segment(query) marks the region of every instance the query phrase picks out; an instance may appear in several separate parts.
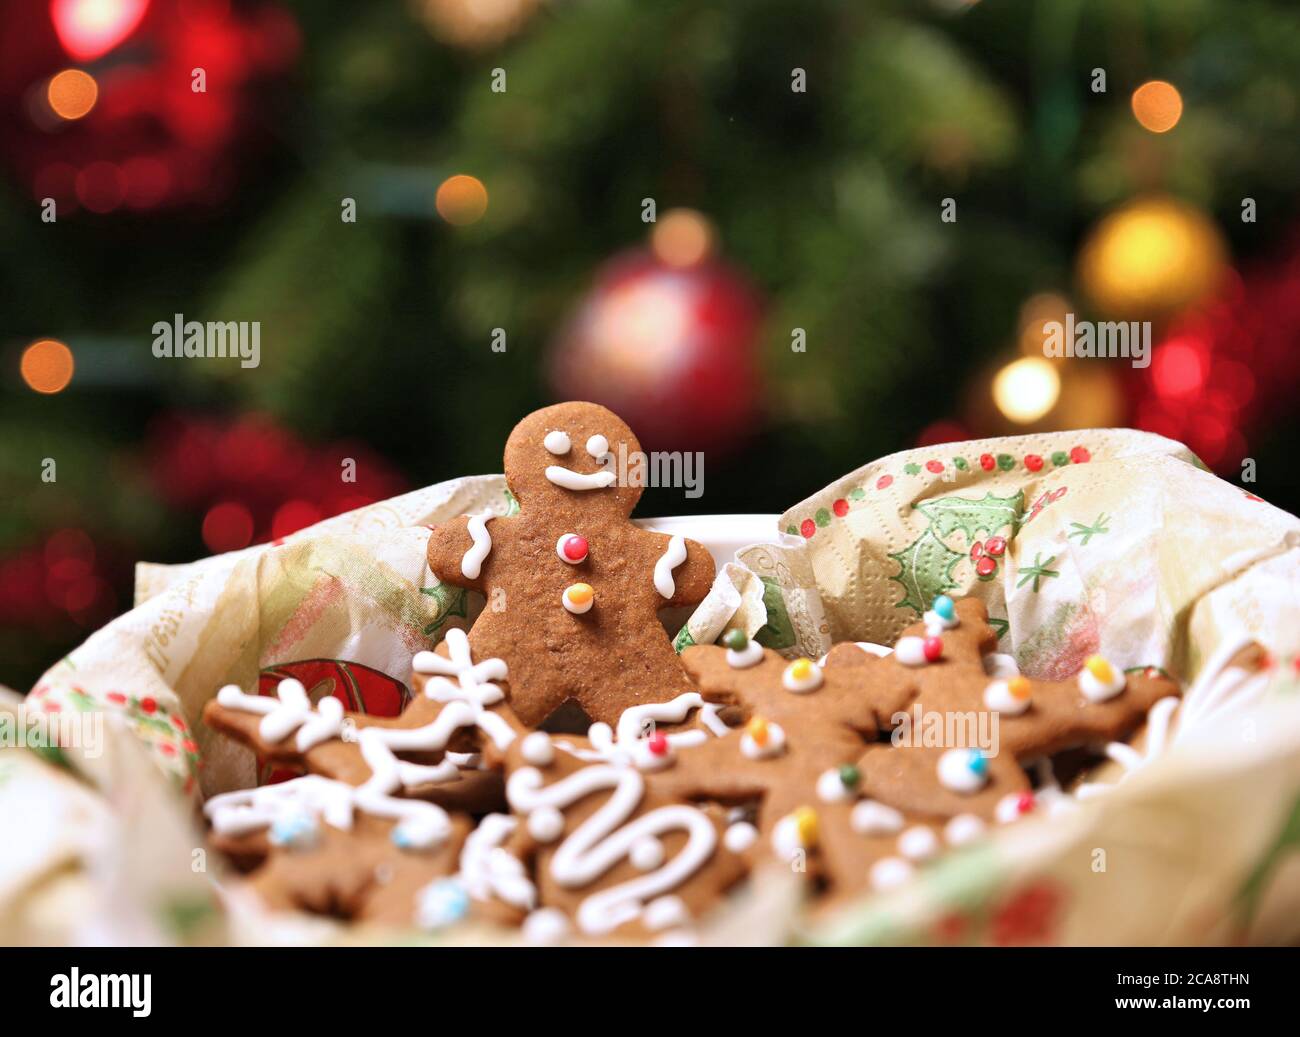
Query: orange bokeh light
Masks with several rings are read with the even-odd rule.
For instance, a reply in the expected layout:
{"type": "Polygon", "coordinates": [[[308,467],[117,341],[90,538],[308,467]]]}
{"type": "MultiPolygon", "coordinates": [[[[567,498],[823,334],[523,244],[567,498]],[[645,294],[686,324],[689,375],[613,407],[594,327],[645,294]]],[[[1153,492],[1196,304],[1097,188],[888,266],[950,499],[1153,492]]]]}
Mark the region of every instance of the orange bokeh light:
{"type": "Polygon", "coordinates": [[[669,266],[683,268],[693,266],[705,259],[712,251],[714,240],[714,231],[708,219],[693,209],[676,209],[667,213],[656,223],[651,235],[651,250],[659,260],[669,266]]]}
{"type": "Polygon", "coordinates": [[[435,200],[437,211],[449,223],[456,226],[463,226],[477,222],[485,214],[488,203],[488,192],[481,181],[471,175],[457,174],[446,179],[438,188],[435,200]]]}
{"type": "Polygon", "coordinates": [[[98,97],[98,85],[93,76],[79,69],[66,69],[52,77],[47,88],[47,100],[54,113],[61,118],[70,121],[82,118],[94,108],[98,97]]]}
{"type": "Polygon", "coordinates": [[[44,394],[55,394],[66,388],[73,376],[75,364],[72,352],[67,345],[56,340],[48,339],[34,342],[23,352],[20,363],[20,371],[24,382],[34,391],[44,394]]]}
{"type": "Polygon", "coordinates": [[[1170,83],[1160,80],[1153,80],[1139,86],[1132,95],[1131,104],[1134,115],[1141,126],[1154,133],[1164,133],[1172,129],[1180,120],[1183,108],[1183,103],[1179,91],[1170,83]]]}

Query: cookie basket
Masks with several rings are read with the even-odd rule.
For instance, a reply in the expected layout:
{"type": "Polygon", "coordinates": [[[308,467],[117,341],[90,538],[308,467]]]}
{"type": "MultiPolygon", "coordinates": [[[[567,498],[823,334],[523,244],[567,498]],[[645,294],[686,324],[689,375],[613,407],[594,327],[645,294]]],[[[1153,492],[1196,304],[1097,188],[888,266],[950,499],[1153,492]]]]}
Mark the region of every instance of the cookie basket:
{"type": "MultiPolygon", "coordinates": [[[[710,642],[733,626],[786,655],[820,655],[842,640],[888,644],[939,593],[980,597],[1000,634],[998,650],[1029,676],[1053,678],[1076,672],[1084,656],[1100,650],[1123,667],[1161,667],[1189,689],[1176,717],[1151,718],[1144,733],[1080,788],[1057,789],[1062,806],[1006,825],[970,847],[944,854],[902,887],[824,912],[805,911],[798,882],[780,869],[756,875],[745,890],[702,919],[693,936],[698,943],[1067,944],[1290,942],[1300,939],[1300,697],[1295,679],[1300,630],[1300,521],[1202,469],[1185,447],[1129,430],[1094,430],[949,444],[890,455],[851,473],[780,515],[717,515],[644,520],[644,526],[701,540],[720,566],[713,589],[700,608],[663,619],[678,646],[710,642]]],[[[372,704],[402,693],[413,655],[471,619],[481,602],[430,579],[423,557],[428,525],[484,509],[506,514],[512,502],[500,475],[453,480],[322,522],[283,541],[180,566],[139,565],[135,606],[46,673],[23,706],[17,696],[0,697],[0,709],[98,717],[99,737],[6,757],[0,807],[17,837],[0,856],[0,937],[12,943],[405,941],[411,932],[348,929],[331,922],[268,914],[241,894],[206,849],[196,806],[206,794],[254,785],[259,778],[252,756],[198,724],[203,704],[226,682],[252,688],[268,675],[295,673],[372,704]]],[[[510,941],[509,932],[460,925],[417,938],[454,943],[510,941]]]]}

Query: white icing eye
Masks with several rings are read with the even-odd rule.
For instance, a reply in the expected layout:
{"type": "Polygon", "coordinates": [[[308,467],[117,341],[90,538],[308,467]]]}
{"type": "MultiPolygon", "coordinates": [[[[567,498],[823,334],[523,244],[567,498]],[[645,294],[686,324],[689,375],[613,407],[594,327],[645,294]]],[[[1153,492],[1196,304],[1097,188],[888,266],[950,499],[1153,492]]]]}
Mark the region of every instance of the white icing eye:
{"type": "Polygon", "coordinates": [[[607,439],[604,435],[597,434],[589,438],[586,445],[587,452],[594,458],[601,458],[609,451],[609,444],[607,439]]]}
{"type": "Polygon", "coordinates": [[[569,435],[561,430],[554,430],[546,434],[543,442],[546,450],[555,455],[563,455],[571,449],[571,441],[569,435]]]}

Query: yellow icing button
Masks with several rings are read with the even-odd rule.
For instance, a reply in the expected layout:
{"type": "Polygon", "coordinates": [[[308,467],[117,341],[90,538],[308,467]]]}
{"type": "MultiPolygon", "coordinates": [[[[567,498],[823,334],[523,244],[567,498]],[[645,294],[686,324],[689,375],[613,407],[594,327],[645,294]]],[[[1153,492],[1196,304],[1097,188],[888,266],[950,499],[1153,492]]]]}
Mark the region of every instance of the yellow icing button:
{"type": "Polygon", "coordinates": [[[813,670],[813,664],[811,659],[805,657],[796,660],[790,664],[789,671],[793,679],[801,681],[808,679],[811,675],[813,670]]]}
{"type": "Polygon", "coordinates": [[[794,813],[795,825],[801,845],[807,848],[815,845],[818,837],[818,818],[815,810],[807,806],[798,808],[794,813]]]}
{"type": "Polygon", "coordinates": [[[1085,668],[1101,683],[1107,685],[1113,683],[1115,676],[1111,664],[1103,657],[1099,655],[1091,655],[1085,662],[1085,668]]]}
{"type": "Polygon", "coordinates": [[[574,614],[583,614],[590,610],[594,602],[594,589],[586,583],[577,583],[566,588],[562,595],[562,602],[566,610],[574,614]]]}
{"type": "Polygon", "coordinates": [[[1030,698],[1032,688],[1029,680],[1022,676],[1016,676],[1007,680],[1006,685],[1009,693],[1015,700],[1026,700],[1030,698]]]}
{"type": "Polygon", "coordinates": [[[767,722],[764,718],[755,716],[749,721],[746,727],[746,732],[754,743],[760,746],[765,745],[768,739],[769,730],[767,722]]]}

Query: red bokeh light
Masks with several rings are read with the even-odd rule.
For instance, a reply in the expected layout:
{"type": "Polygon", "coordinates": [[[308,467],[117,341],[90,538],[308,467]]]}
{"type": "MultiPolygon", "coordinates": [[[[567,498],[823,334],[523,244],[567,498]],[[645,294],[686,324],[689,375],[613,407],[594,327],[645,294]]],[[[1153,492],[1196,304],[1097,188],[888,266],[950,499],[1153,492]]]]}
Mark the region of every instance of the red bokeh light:
{"type": "Polygon", "coordinates": [[[271,536],[275,539],[280,539],[321,520],[323,516],[317,506],[305,500],[290,500],[277,509],[271,524],[271,536]]]}
{"type": "Polygon", "coordinates": [[[1152,376],[1158,393],[1167,398],[1189,397],[1197,393],[1204,387],[1208,364],[1204,349],[1198,341],[1188,336],[1168,340],[1156,349],[1152,361],[1152,376]]]}
{"type": "Polygon", "coordinates": [[[113,163],[106,161],[97,161],[89,164],[78,173],[75,182],[77,196],[84,207],[92,212],[103,214],[111,212],[121,205],[125,192],[125,187],[120,169],[113,163]]]}
{"type": "Polygon", "coordinates": [[[247,546],[252,542],[254,530],[253,518],[247,507],[241,503],[226,501],[213,506],[205,515],[202,525],[202,536],[205,544],[214,554],[240,549],[247,546]]]}

